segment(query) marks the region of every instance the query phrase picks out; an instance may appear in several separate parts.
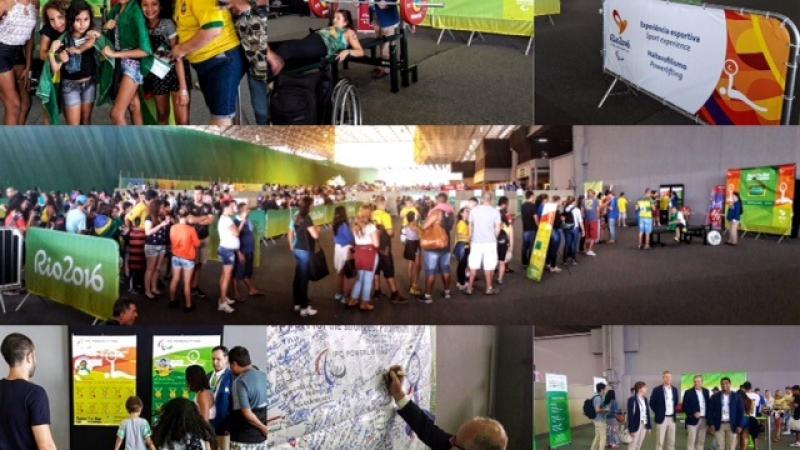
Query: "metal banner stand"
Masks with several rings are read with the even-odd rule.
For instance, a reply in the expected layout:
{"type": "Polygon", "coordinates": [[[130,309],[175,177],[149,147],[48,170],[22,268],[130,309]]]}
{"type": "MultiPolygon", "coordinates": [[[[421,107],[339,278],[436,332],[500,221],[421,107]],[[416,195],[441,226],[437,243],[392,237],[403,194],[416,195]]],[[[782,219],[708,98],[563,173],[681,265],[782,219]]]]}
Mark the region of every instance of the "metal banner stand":
{"type": "Polygon", "coordinates": [[[615,76],[611,84],[605,93],[597,107],[598,109],[602,108],[605,103],[610,96],[615,95],[622,95],[631,94],[635,96],[639,96],[635,89],[633,89],[629,83],[623,79],[615,76]],[[624,92],[613,92],[613,90],[616,86],[618,81],[622,81],[626,88],[624,92]]]}
{"type": "Polygon", "coordinates": [[[527,47],[525,52],[525,56],[527,56],[531,53],[532,47],[533,49],[534,38],[533,34],[532,34],[528,42],[527,47]]]}
{"type": "Polygon", "coordinates": [[[455,41],[455,37],[451,30],[447,29],[442,29],[437,40],[437,44],[438,46],[441,42],[445,32],[447,32],[451,39],[455,41]]]}
{"type": "Polygon", "coordinates": [[[472,31],[468,40],[467,45],[469,47],[471,46],[474,36],[477,34],[480,39],[485,42],[485,39],[481,32],[477,31],[472,31]]]}

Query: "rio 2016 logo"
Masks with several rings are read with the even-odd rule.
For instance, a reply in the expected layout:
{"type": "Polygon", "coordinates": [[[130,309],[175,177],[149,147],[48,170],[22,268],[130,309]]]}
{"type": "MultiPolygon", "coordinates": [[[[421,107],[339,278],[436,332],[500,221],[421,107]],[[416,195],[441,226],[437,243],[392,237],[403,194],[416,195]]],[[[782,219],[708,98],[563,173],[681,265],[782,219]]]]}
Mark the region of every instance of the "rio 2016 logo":
{"type": "Polygon", "coordinates": [[[74,260],[72,256],[64,256],[62,261],[55,261],[49,256],[45,250],[41,249],[36,252],[34,259],[34,269],[35,273],[53,279],[53,280],[92,290],[98,293],[102,292],[105,283],[101,273],[102,265],[98,263],[93,269],[76,267],[74,260]]]}

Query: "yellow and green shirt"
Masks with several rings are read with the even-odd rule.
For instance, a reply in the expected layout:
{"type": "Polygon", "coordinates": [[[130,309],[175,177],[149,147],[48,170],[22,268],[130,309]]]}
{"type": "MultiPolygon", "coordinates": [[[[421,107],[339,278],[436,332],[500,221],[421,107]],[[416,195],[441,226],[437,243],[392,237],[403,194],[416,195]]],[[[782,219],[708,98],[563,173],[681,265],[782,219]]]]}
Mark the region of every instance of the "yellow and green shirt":
{"type": "Polygon", "coordinates": [[[179,43],[185,43],[192,39],[202,29],[222,28],[222,33],[212,40],[208,45],[186,56],[190,63],[201,63],[239,46],[240,43],[231,14],[228,10],[220,8],[216,0],[176,0],[175,7],[174,20],[176,25],[179,43]]]}
{"type": "Polygon", "coordinates": [[[651,199],[645,198],[638,200],[637,207],[639,213],[639,217],[645,219],[651,219],[653,211],[653,204],[651,199]]]}

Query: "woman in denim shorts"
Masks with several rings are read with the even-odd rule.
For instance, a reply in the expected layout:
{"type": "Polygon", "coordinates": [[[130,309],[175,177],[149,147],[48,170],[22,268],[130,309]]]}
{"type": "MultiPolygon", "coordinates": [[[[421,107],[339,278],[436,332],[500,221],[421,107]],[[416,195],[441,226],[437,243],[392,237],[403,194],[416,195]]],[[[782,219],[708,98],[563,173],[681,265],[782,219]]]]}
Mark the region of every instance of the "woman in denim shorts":
{"type": "Polygon", "coordinates": [[[145,17],[137,0],[119,0],[110,13],[111,18],[103,27],[106,31],[114,30],[114,48],[106,47],[103,52],[106,57],[114,59],[121,65],[122,73],[113,107],[111,111],[111,119],[115,125],[127,125],[126,113],[130,107],[132,120],[135,125],[143,125],[143,119],[137,93],[139,87],[143,84],[145,75],[149,74],[153,61],[151,57],[152,51],[145,17]]]}
{"type": "Polygon", "coordinates": [[[149,205],[149,214],[144,224],[144,228],[146,237],[145,246],[146,267],[145,278],[145,295],[148,299],[153,300],[161,293],[158,289],[159,272],[166,254],[166,249],[169,237],[169,228],[171,224],[171,218],[165,214],[164,206],[160,200],[154,198],[149,205]]]}

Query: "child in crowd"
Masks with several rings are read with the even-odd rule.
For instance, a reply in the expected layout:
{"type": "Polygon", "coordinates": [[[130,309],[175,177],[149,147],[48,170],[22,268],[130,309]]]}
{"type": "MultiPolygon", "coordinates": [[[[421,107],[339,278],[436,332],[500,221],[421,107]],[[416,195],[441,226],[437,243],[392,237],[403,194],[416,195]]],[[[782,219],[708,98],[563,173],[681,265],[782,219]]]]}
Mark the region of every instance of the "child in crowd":
{"type": "Polygon", "coordinates": [[[674,241],[679,242],[682,234],[685,230],[687,225],[685,217],[683,212],[674,206],[670,207],[669,223],[670,227],[675,227],[675,232],[674,241]]]}
{"type": "Polygon", "coordinates": [[[172,63],[170,59],[170,53],[177,44],[177,33],[175,24],[171,18],[170,8],[160,0],[141,0],[141,7],[146,20],[149,33],[150,44],[155,57],[154,64],[155,71],[148,74],[144,77],[144,92],[146,97],[152,96],[155,100],[158,124],[163,125],[169,124],[171,105],[176,125],[189,125],[190,96],[189,91],[191,84],[190,72],[184,59],[180,59],[172,63]]]}
{"type": "Polygon", "coordinates": [[[458,211],[458,220],[456,226],[456,243],[454,249],[454,254],[458,262],[457,269],[457,288],[463,292],[467,286],[467,264],[470,248],[471,234],[470,236],[469,218],[470,208],[464,207],[458,211]]]}
{"type": "Polygon", "coordinates": [[[120,450],[124,440],[125,450],[157,450],[151,438],[152,432],[149,424],[147,420],[140,417],[143,406],[142,400],[136,396],[132,396],[127,399],[125,406],[129,414],[129,418],[123,420],[119,426],[117,434],[114,450],[120,450]]]}
{"type": "Polygon", "coordinates": [[[95,102],[97,86],[97,62],[94,48],[96,37],[91,31],[92,11],[90,6],[85,2],[80,0],[71,4],[67,12],[67,32],[65,38],[53,40],[50,46],[49,61],[53,73],[60,73],[61,80],[61,96],[64,107],[64,113],[68,125],[90,125],[92,112],[95,102]]]}
{"type": "Polygon", "coordinates": [[[420,262],[420,237],[421,231],[417,222],[417,216],[415,211],[408,211],[405,216],[407,223],[402,229],[401,234],[401,241],[405,244],[403,257],[408,261],[408,267],[407,274],[411,284],[409,292],[412,296],[418,296],[423,294],[417,283],[419,271],[418,270],[420,262]]]}

